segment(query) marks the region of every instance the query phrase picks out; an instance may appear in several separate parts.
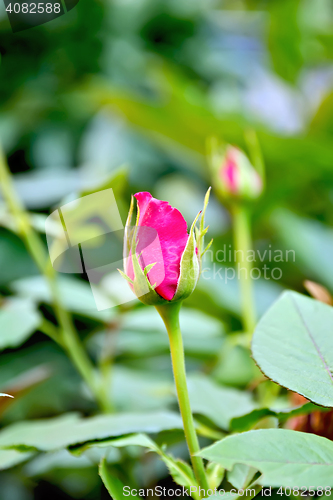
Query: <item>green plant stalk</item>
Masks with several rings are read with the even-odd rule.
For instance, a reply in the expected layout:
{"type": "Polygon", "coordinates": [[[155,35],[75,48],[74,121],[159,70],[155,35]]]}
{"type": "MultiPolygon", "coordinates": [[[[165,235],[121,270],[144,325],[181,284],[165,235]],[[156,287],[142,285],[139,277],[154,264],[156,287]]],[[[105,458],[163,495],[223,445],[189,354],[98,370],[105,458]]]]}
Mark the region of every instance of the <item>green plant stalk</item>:
{"type": "Polygon", "coordinates": [[[186,378],[184,350],[179,322],[179,314],[182,302],[180,301],[173,303],[168,303],[164,305],[155,306],[163,320],[167,330],[169,338],[172,364],[174,377],[177,393],[180,411],[183,422],[185,435],[195,476],[199,486],[206,492],[209,489],[202,458],[195,455],[200,451],[199,444],[194,425],[193,416],[191,410],[186,378]]]}
{"type": "Polygon", "coordinates": [[[94,368],[89,359],[82,345],[71,318],[68,312],[62,306],[61,299],[56,280],[56,274],[51,264],[42,241],[39,236],[31,226],[29,218],[15,192],[11,179],[11,175],[1,150],[0,152],[0,186],[8,206],[13,215],[17,225],[17,232],[22,238],[29,252],[40,271],[45,277],[50,287],[56,316],[60,326],[61,338],[53,337],[61,346],[65,348],[72,361],[94,395],[99,405],[103,411],[109,411],[109,404],[99,386],[94,368]]]}
{"type": "Polygon", "coordinates": [[[252,280],[250,275],[252,268],[252,264],[248,259],[248,251],[252,250],[251,227],[249,213],[247,207],[242,204],[235,204],[231,208],[233,220],[233,225],[234,247],[236,251],[236,257],[237,263],[242,270],[240,272],[240,283],[241,299],[243,328],[251,339],[256,323],[256,316],[252,280]]]}

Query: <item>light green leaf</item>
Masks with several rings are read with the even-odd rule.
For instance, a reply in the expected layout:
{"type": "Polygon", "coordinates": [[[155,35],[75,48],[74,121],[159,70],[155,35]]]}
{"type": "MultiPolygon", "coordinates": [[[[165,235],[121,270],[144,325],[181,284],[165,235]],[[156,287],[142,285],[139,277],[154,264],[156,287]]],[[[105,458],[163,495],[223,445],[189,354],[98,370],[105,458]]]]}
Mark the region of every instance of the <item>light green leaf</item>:
{"type": "MultiPolygon", "coordinates": [[[[185,306],[181,308],[180,317],[180,324],[183,336],[199,337],[203,335],[208,337],[220,337],[223,332],[224,334],[224,327],[222,322],[202,312],[185,306]]],[[[146,332],[148,330],[156,331],[165,334],[165,326],[161,318],[153,308],[141,308],[128,312],[123,315],[123,330],[137,330],[146,332]]]]}
{"type": "Polygon", "coordinates": [[[185,462],[179,459],[175,459],[170,455],[164,452],[157,444],[144,434],[136,434],[122,438],[109,440],[99,442],[93,442],[76,450],[79,454],[81,449],[85,450],[89,447],[108,447],[112,446],[118,448],[128,446],[140,446],[148,449],[158,454],[163,461],[167,466],[173,478],[176,483],[186,487],[197,486],[191,467],[185,462]]]}
{"type": "Polygon", "coordinates": [[[173,390],[173,384],[172,377],[168,378],[157,373],[152,376],[152,372],[135,370],[124,367],[120,365],[116,365],[113,370],[110,392],[117,409],[121,411],[132,411],[130,410],[141,411],[156,410],[159,408],[166,407],[174,403],[173,390]]]}
{"type": "Polygon", "coordinates": [[[99,466],[99,474],[104,484],[113,500],[121,500],[127,497],[124,494],[123,488],[124,486],[122,482],[114,475],[110,471],[107,464],[106,459],[103,459],[99,466]]]}
{"type": "MultiPolygon", "coordinates": [[[[223,490],[219,490],[221,491],[221,495],[220,493],[213,494],[215,495],[209,495],[211,496],[205,498],[204,500],[217,500],[217,499],[221,500],[221,498],[224,500],[236,500],[239,498],[237,494],[238,493],[227,491],[229,492],[224,492],[223,490]]],[[[251,498],[250,493],[249,491],[246,495],[246,498],[249,499],[251,498]]],[[[245,497],[245,492],[244,495],[245,497]]]]}
{"type": "MultiPolygon", "coordinates": [[[[104,322],[110,321],[115,315],[115,308],[97,311],[95,300],[89,284],[81,280],[68,277],[61,276],[58,281],[58,285],[62,302],[65,308],[72,312],[104,322]]],[[[44,277],[40,276],[34,276],[15,281],[11,284],[11,288],[19,294],[28,297],[37,302],[52,303],[52,295],[49,287],[44,277]]],[[[99,293],[103,295],[103,290],[97,290],[93,293],[99,293]]],[[[105,296],[102,300],[108,300],[105,296]]]]}
{"type": "Polygon", "coordinates": [[[253,410],[256,406],[252,398],[251,394],[231,388],[220,386],[206,376],[197,374],[188,376],[188,385],[192,411],[204,415],[217,425],[223,429],[229,429],[231,419],[248,413],[253,410]]]}
{"type": "Polygon", "coordinates": [[[287,292],[271,307],[258,324],[254,334],[252,345],[253,357],[265,374],[270,378],[281,385],[301,394],[315,403],[325,406],[333,406],[333,338],[327,333],[333,330],[333,308],[318,301],[294,292],[287,292]]]}
{"type": "Polygon", "coordinates": [[[94,467],[99,464],[102,458],[106,458],[108,463],[118,463],[121,459],[118,449],[112,448],[106,451],[105,449],[95,447],[87,450],[79,455],[65,449],[53,451],[52,452],[40,453],[26,464],[24,468],[24,474],[30,477],[40,477],[45,475],[52,471],[65,471],[69,469],[88,469],[94,467]]]}
{"type": "Polygon", "coordinates": [[[4,349],[10,347],[17,347],[27,340],[30,336],[38,327],[41,322],[41,317],[34,304],[29,300],[13,298],[14,299],[8,299],[0,310],[0,349],[4,349]]]}
{"type": "Polygon", "coordinates": [[[240,463],[259,470],[262,474],[256,482],[263,486],[282,487],[302,487],[311,488],[333,486],[333,442],[317,435],[282,429],[264,429],[230,436],[200,451],[199,455],[211,461],[215,461],[230,471],[235,465],[240,463]]]}
{"type": "Polygon", "coordinates": [[[227,478],[229,483],[233,485],[235,488],[240,489],[246,488],[252,480],[257,470],[244,464],[235,464],[231,471],[228,471],[227,478]]]}
{"type": "Polygon", "coordinates": [[[237,335],[228,335],[218,353],[218,359],[216,364],[212,373],[213,378],[222,384],[229,386],[236,386],[243,387],[249,384],[252,380],[261,376],[259,369],[253,360],[249,355],[248,350],[244,346],[239,343],[243,340],[237,335]]]}
{"type": "Polygon", "coordinates": [[[158,448],[155,442],[146,435],[142,433],[137,433],[139,434],[134,434],[127,436],[119,438],[113,439],[97,442],[92,442],[86,446],[92,446],[103,447],[101,448],[112,446],[117,448],[121,448],[127,446],[138,446],[147,448],[155,452],[158,448]]]}
{"type": "Polygon", "coordinates": [[[69,414],[50,419],[28,421],[16,423],[7,427],[0,432],[0,448],[16,448],[22,446],[27,446],[43,451],[50,451],[91,441],[106,439],[135,432],[157,433],[163,430],[182,429],[183,425],[179,415],[171,412],[151,412],[149,413],[122,413],[115,415],[104,415],[83,419],[77,414],[69,414]]]}
{"type": "Polygon", "coordinates": [[[34,452],[23,452],[15,450],[0,450],[0,470],[3,470],[8,469],[17,465],[31,458],[34,454],[34,452]]]}
{"type": "Polygon", "coordinates": [[[213,490],[218,487],[221,483],[224,477],[225,473],[225,469],[219,464],[217,464],[213,462],[209,462],[206,468],[206,474],[208,482],[209,487],[213,489],[213,490]]]}
{"type": "MultiPolygon", "coordinates": [[[[122,319],[122,328],[117,339],[115,348],[117,353],[121,354],[125,353],[137,357],[145,356],[162,352],[169,353],[169,343],[164,324],[154,308],[147,307],[134,310],[128,313],[123,314],[122,319]]],[[[193,353],[202,356],[215,356],[220,349],[225,339],[224,330],[224,326],[222,322],[202,312],[196,310],[183,307],[180,314],[180,321],[185,349],[186,353],[193,353]]],[[[91,350],[95,355],[102,352],[105,347],[106,335],[110,335],[110,332],[100,331],[90,338],[89,343],[91,350]]]]}

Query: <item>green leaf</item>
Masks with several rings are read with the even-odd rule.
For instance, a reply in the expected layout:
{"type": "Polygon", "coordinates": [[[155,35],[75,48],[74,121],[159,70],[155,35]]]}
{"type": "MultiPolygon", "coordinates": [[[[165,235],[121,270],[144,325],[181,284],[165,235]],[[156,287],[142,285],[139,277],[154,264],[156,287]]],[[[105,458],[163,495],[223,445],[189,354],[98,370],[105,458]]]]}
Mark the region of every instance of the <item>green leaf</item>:
{"type": "Polygon", "coordinates": [[[298,487],[313,488],[333,486],[333,442],[322,437],[316,435],[282,429],[264,429],[230,436],[200,451],[199,455],[211,461],[217,462],[230,471],[235,465],[240,463],[259,470],[262,474],[256,482],[263,486],[282,487],[298,487]]]}
{"type": "Polygon", "coordinates": [[[111,446],[115,447],[136,446],[144,447],[158,454],[167,466],[175,482],[180,485],[186,487],[197,486],[192,469],[191,469],[190,465],[182,460],[173,458],[172,456],[164,452],[157,444],[144,434],[135,434],[124,438],[102,441],[104,442],[93,442],[76,450],[79,454],[81,450],[85,450],[89,447],[102,447],[102,448],[111,446]]]}
{"type": "MultiPolygon", "coordinates": [[[[62,276],[58,279],[58,285],[63,304],[69,311],[104,322],[110,321],[115,315],[115,308],[97,311],[95,300],[89,284],[81,280],[62,276]]],[[[50,288],[44,277],[40,276],[35,276],[15,281],[11,284],[11,288],[19,294],[23,296],[28,297],[38,303],[43,302],[48,304],[52,304],[52,296],[50,288]]],[[[102,290],[99,290],[99,294],[103,294],[102,290]]]]}
{"type": "Polygon", "coordinates": [[[219,351],[218,360],[214,369],[212,375],[217,381],[228,386],[235,386],[244,387],[253,381],[253,379],[257,379],[261,376],[260,371],[253,359],[249,356],[248,349],[239,344],[241,340],[237,335],[229,335],[226,339],[219,351]]]}
{"type": "Polygon", "coordinates": [[[95,449],[89,449],[79,455],[68,450],[64,449],[44,453],[40,453],[27,464],[24,469],[24,474],[29,477],[41,477],[53,471],[66,471],[75,469],[78,470],[95,468],[96,464],[98,466],[102,458],[106,458],[108,463],[118,463],[121,459],[119,452],[116,448],[110,448],[109,450],[93,448],[95,449]]]}
{"type": "Polygon", "coordinates": [[[83,443],[138,432],[157,433],[163,430],[182,429],[183,425],[179,415],[171,412],[151,412],[149,413],[122,413],[115,415],[104,415],[83,419],[77,414],[66,414],[57,418],[21,422],[10,425],[0,432],[0,448],[16,448],[22,446],[27,446],[43,451],[50,451],[83,443]]]}
{"type": "Polygon", "coordinates": [[[0,450],[0,470],[4,470],[15,466],[31,458],[34,454],[34,452],[23,452],[15,450],[0,450]]]}
{"type": "MultiPolygon", "coordinates": [[[[220,337],[224,332],[224,327],[222,322],[205,313],[185,306],[181,308],[180,317],[180,323],[183,336],[190,337],[199,337],[203,335],[209,337],[220,337]]],[[[151,330],[165,334],[165,326],[161,318],[153,308],[140,308],[126,313],[122,316],[123,320],[123,329],[132,331],[135,330],[146,332],[147,330],[151,331],[151,330]]]]}
{"type": "Polygon", "coordinates": [[[86,196],[94,193],[100,191],[112,188],[116,198],[118,198],[124,193],[128,180],[128,170],[126,166],[120,166],[116,171],[111,173],[109,177],[101,183],[98,184],[93,187],[94,188],[83,190],[78,193],[78,197],[86,196]]]}
{"type": "Polygon", "coordinates": [[[255,409],[249,413],[245,415],[238,417],[234,417],[231,421],[230,426],[231,430],[238,432],[243,432],[252,428],[257,422],[263,418],[271,416],[276,418],[282,423],[286,421],[291,418],[301,415],[307,415],[314,411],[320,411],[324,412],[329,411],[327,408],[319,407],[312,403],[306,403],[300,407],[288,408],[279,410],[271,408],[261,408],[255,409]]]}
{"type": "Polygon", "coordinates": [[[89,443],[87,446],[85,444],[84,449],[93,446],[102,447],[102,448],[111,446],[119,448],[127,446],[138,446],[147,448],[153,451],[157,451],[158,447],[155,442],[146,435],[142,433],[137,433],[139,434],[134,434],[127,436],[119,438],[102,441],[89,443]]]}
{"type": "Polygon", "coordinates": [[[13,298],[14,299],[8,299],[0,311],[0,349],[4,349],[10,347],[16,347],[20,345],[28,339],[33,332],[37,329],[41,322],[41,317],[34,304],[30,300],[13,298]]]}
{"type": "Polygon", "coordinates": [[[333,341],[328,333],[333,330],[333,308],[318,301],[294,292],[287,292],[273,305],[260,321],[255,331],[252,344],[253,357],[265,374],[274,381],[285,387],[301,394],[315,403],[325,406],[333,407],[333,376],[331,371],[333,367],[333,341]]]}
{"type": "MultiPolygon", "coordinates": [[[[143,434],[136,434],[128,437],[107,441],[105,444],[118,447],[133,445],[145,447],[159,454],[168,467],[172,476],[177,483],[188,487],[196,484],[192,469],[189,464],[179,459],[175,459],[170,455],[166,454],[158,445],[147,436],[143,434]]],[[[103,446],[102,442],[101,446],[103,446]]]]}
{"type": "Polygon", "coordinates": [[[187,488],[194,486],[196,487],[197,485],[193,472],[189,464],[180,459],[176,459],[169,455],[165,453],[161,452],[160,456],[167,466],[174,481],[178,484],[187,488]]]}
{"type": "Polygon", "coordinates": [[[130,369],[120,365],[116,365],[113,370],[110,390],[112,399],[117,409],[121,411],[150,411],[169,406],[174,403],[173,390],[173,382],[171,377],[169,378],[160,373],[152,374],[152,371],[143,371],[130,369]]]}
{"type": "Polygon", "coordinates": [[[122,482],[109,471],[105,457],[100,463],[99,468],[99,474],[101,478],[111,497],[115,500],[121,500],[127,497],[124,495],[123,488],[124,486],[122,482]]]}
{"type": "MultiPolygon", "coordinates": [[[[165,327],[160,317],[153,308],[148,307],[136,309],[122,315],[122,321],[121,330],[117,339],[116,350],[117,354],[126,354],[132,357],[139,357],[159,353],[164,353],[169,354],[169,345],[168,338],[165,332],[165,327]]],[[[183,307],[180,314],[180,321],[186,353],[192,353],[201,357],[210,356],[215,357],[225,339],[225,330],[222,322],[200,311],[193,309],[183,307]]],[[[105,347],[106,335],[110,335],[110,332],[102,330],[98,332],[88,340],[88,344],[95,356],[100,354],[105,347]]]]}
{"type": "Polygon", "coordinates": [[[227,478],[229,483],[232,484],[235,488],[240,489],[246,488],[252,480],[257,470],[254,468],[244,464],[235,464],[231,471],[228,471],[227,478]]]}
{"type": "Polygon", "coordinates": [[[231,388],[220,386],[213,381],[203,375],[190,375],[188,378],[188,385],[192,411],[203,415],[207,417],[220,427],[225,430],[229,429],[230,421],[237,416],[243,415],[253,410],[256,406],[252,398],[251,394],[231,388]]]}
{"type": "Polygon", "coordinates": [[[208,482],[209,488],[212,488],[213,490],[218,487],[221,483],[224,477],[225,473],[225,469],[219,464],[213,463],[215,462],[209,462],[206,468],[206,474],[208,482]]]}

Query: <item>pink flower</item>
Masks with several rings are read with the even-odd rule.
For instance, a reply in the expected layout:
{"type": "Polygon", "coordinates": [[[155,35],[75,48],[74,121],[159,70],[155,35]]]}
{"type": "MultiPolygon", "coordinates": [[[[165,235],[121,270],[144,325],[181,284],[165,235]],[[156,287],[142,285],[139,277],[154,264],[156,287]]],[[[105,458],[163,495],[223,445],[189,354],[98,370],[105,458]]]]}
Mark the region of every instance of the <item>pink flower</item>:
{"type": "Polygon", "coordinates": [[[211,164],[211,168],[216,191],[222,201],[241,200],[252,200],[258,198],[262,192],[263,188],[263,183],[259,174],[255,169],[243,151],[236,147],[229,145],[220,148],[216,148],[212,153],[211,164]]]}
{"type": "Polygon", "coordinates": [[[234,151],[230,151],[229,154],[225,156],[224,162],[221,167],[220,174],[222,181],[228,188],[230,192],[236,193],[239,183],[239,171],[237,167],[237,163],[234,151]]]}
{"type": "MultiPolygon", "coordinates": [[[[133,209],[133,202],[132,202],[127,222],[124,246],[124,276],[129,282],[131,287],[141,301],[152,304],[168,301],[184,299],[194,290],[200,274],[200,250],[203,244],[203,233],[198,230],[198,242],[195,240],[194,227],[199,215],[193,224],[188,235],[187,224],[181,213],[167,202],[156,199],[148,192],[139,192],[133,196],[137,201],[138,216],[135,228],[131,230],[130,225],[133,209]]],[[[200,228],[203,232],[203,220],[200,228]]],[[[206,206],[208,202],[208,196],[206,196],[206,206]]]]}

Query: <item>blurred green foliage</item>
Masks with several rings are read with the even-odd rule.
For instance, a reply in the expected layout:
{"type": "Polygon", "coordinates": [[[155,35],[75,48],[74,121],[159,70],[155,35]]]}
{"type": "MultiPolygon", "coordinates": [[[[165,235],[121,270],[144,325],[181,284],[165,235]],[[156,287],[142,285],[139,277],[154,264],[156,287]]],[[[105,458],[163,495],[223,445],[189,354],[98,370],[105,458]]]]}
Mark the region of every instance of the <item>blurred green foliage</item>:
{"type": "MultiPolygon", "coordinates": [[[[144,189],[179,208],[189,223],[201,207],[203,196],[210,183],[206,157],[206,140],[213,135],[246,149],[245,132],[256,129],[267,169],[267,190],[252,211],[255,249],[295,249],[296,261],[278,263],[284,273],[280,281],[258,280],[255,284],[257,311],[261,315],[286,286],[304,293],[303,279],[312,279],[333,290],[333,147],[333,6],[331,0],[167,0],[156,2],[149,0],[80,0],[76,8],[58,19],[36,28],[12,34],[3,5],[1,9],[0,139],[5,150],[19,196],[30,211],[32,224],[43,234],[45,217],[53,208],[73,198],[112,185],[124,223],[131,193],[144,189]]],[[[12,217],[0,198],[0,391],[16,395],[15,401],[0,401],[1,426],[32,418],[52,418],[76,410],[89,417],[98,412],[95,403],[64,353],[43,334],[42,318],[55,322],[47,288],[21,241],[15,234],[12,217]]],[[[187,303],[182,319],[188,372],[205,372],[199,383],[205,403],[200,405],[200,392],[193,394],[195,411],[204,444],[228,431],[231,420],[244,417],[244,430],[256,424],[263,415],[272,415],[269,384],[262,384],[259,393],[250,394],[260,375],[240,337],[240,300],[236,281],[203,280],[187,303]],[[217,403],[227,392],[234,403],[225,414],[217,403]],[[267,410],[255,414],[260,397],[267,410]]],[[[84,344],[97,366],[110,369],[110,395],[115,412],[176,411],[166,335],[154,311],[135,302],[100,313],[85,307],[92,294],[82,276],[62,278],[62,294],[84,344]]],[[[18,456],[17,451],[0,457],[0,469],[24,461],[1,474],[0,500],[27,500],[43,498],[108,498],[96,472],[101,453],[94,446],[78,458],[67,451],[26,450],[18,456]],[[32,452],[35,460],[25,464],[32,452]]],[[[118,478],[150,486],[168,477],[167,467],[156,458],[130,446],[121,450],[110,447],[108,465],[118,478]]],[[[206,217],[215,251],[231,243],[230,217],[213,195],[206,217]]],[[[172,454],[186,459],[186,449],[179,431],[167,427],[153,430],[159,443],[168,442],[172,454]]],[[[118,281],[103,284],[100,292],[108,295],[124,293],[127,285],[118,281]]],[[[284,391],[276,399],[281,409],[290,406],[284,391]]],[[[258,266],[271,265],[265,258],[258,266]]]]}

